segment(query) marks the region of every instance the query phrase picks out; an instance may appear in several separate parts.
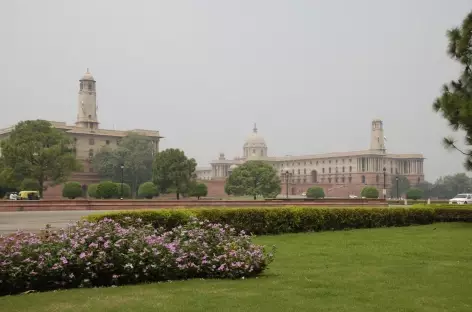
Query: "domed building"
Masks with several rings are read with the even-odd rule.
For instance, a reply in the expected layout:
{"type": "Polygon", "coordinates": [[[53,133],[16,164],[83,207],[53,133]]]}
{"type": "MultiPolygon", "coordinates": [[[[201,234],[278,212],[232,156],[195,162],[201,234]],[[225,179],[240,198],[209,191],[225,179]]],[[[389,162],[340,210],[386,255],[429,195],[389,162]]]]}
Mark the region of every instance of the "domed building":
{"type": "Polygon", "coordinates": [[[267,157],[267,146],[265,141],[263,137],[259,134],[255,123],[254,125],[253,132],[248,136],[245,143],[244,142],[243,151],[244,158],[249,159],[257,159],[267,157]]]}
{"type": "Polygon", "coordinates": [[[323,187],[328,197],[355,195],[359,196],[362,188],[368,185],[376,187],[380,190],[389,186],[393,176],[406,176],[413,186],[425,180],[423,170],[424,158],[422,154],[388,154],[385,145],[386,139],[384,135],[383,122],[376,118],[371,123],[370,148],[365,150],[348,152],[343,152],[309,155],[275,157],[268,154],[268,147],[264,138],[259,132],[255,124],[252,131],[247,138],[243,146],[243,156],[227,160],[222,152],[217,159],[210,162],[210,167],[197,168],[197,178],[207,184],[210,196],[225,196],[224,185],[226,179],[239,165],[252,160],[261,160],[271,164],[281,177],[283,193],[287,192],[287,184],[289,188],[288,193],[294,195],[300,195],[310,187],[315,185],[323,187]]]}

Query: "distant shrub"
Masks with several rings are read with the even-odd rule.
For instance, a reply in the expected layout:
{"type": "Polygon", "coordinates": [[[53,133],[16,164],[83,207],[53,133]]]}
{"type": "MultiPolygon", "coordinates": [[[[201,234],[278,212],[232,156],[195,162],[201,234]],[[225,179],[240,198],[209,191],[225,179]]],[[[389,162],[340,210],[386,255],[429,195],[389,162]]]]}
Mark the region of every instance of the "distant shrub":
{"type": "Polygon", "coordinates": [[[158,189],[156,185],[152,182],[145,182],[140,185],[138,189],[138,197],[142,198],[151,199],[155,196],[159,195],[158,194],[158,189]]]}
{"type": "Polygon", "coordinates": [[[410,188],[406,193],[406,195],[407,199],[416,200],[421,199],[423,195],[423,191],[421,189],[415,188],[410,188]]]}
{"type": "Polygon", "coordinates": [[[122,198],[120,197],[127,198],[131,198],[131,188],[128,184],[124,183],[123,184],[123,189],[121,187],[121,183],[115,183],[117,187],[117,198],[122,198]],[[123,194],[120,192],[123,190],[123,194]]]}
{"type": "Polygon", "coordinates": [[[368,186],[364,187],[361,193],[361,197],[364,197],[370,199],[375,199],[379,197],[379,191],[374,187],[373,187],[368,186]]]}
{"type": "Polygon", "coordinates": [[[206,184],[202,183],[196,183],[196,184],[192,186],[189,195],[192,197],[197,197],[197,199],[200,199],[200,197],[204,197],[207,196],[208,192],[208,188],[207,188],[206,184]]]}
{"type": "Polygon", "coordinates": [[[251,243],[251,237],[243,232],[239,233],[227,226],[191,219],[186,225],[177,227],[171,231],[157,230],[136,219],[136,227],[129,226],[125,228],[111,219],[104,219],[96,223],[82,222],[73,227],[55,232],[49,232],[38,235],[18,232],[8,237],[0,237],[0,295],[16,294],[30,290],[41,291],[65,288],[109,286],[161,281],[197,278],[237,278],[255,276],[264,271],[273,258],[273,254],[265,251],[264,247],[251,243]]]}
{"type": "Polygon", "coordinates": [[[82,185],[78,182],[68,182],[64,184],[62,192],[62,196],[66,198],[73,199],[80,197],[84,196],[83,195],[82,185]]]}
{"type": "Polygon", "coordinates": [[[27,178],[23,180],[20,186],[20,189],[23,191],[40,191],[40,185],[38,181],[33,179],[27,178]]]}
{"type": "Polygon", "coordinates": [[[97,194],[98,184],[90,184],[89,186],[88,184],[87,193],[88,191],[88,196],[92,198],[98,198],[98,192],[97,194]]]}
{"type": "Polygon", "coordinates": [[[325,197],[325,194],[323,188],[319,187],[311,187],[307,190],[306,195],[306,197],[309,198],[316,199],[320,199],[325,197]]]}
{"type": "Polygon", "coordinates": [[[116,198],[118,195],[118,188],[117,184],[110,181],[106,181],[99,183],[97,187],[97,198],[107,199],[116,198]]]}

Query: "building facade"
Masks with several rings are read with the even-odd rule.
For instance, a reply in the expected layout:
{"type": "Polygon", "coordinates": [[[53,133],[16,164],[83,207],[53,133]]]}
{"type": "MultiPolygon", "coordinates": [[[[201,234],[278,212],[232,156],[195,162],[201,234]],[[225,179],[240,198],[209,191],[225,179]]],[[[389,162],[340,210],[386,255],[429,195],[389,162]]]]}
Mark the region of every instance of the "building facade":
{"type": "Polygon", "coordinates": [[[371,122],[370,149],[358,151],[296,156],[273,157],[268,155],[268,147],[263,137],[259,134],[256,125],[243,146],[243,156],[232,159],[226,159],[224,153],[220,154],[218,159],[212,161],[209,167],[197,168],[197,178],[208,184],[210,195],[219,196],[224,195],[224,182],[234,169],[248,160],[261,160],[271,164],[281,177],[283,191],[293,195],[300,195],[309,187],[315,185],[323,187],[328,196],[336,196],[359,195],[362,188],[368,185],[383,189],[384,181],[388,189],[394,176],[406,176],[413,186],[424,181],[424,174],[423,170],[424,158],[422,154],[394,154],[388,153],[385,144],[384,128],[381,120],[376,119],[371,122]]]}
{"type": "MultiPolygon", "coordinates": [[[[130,133],[134,133],[148,137],[152,140],[155,152],[159,152],[159,143],[161,138],[159,131],[138,129],[128,131],[103,129],[99,128],[97,100],[97,85],[95,80],[87,68],[86,74],[79,80],[77,115],[75,125],[68,125],[64,122],[49,121],[53,126],[70,136],[77,159],[83,164],[84,172],[80,173],[75,173],[71,179],[84,183],[95,182],[100,179],[94,172],[91,162],[92,158],[104,147],[116,148],[120,144],[120,140],[130,133]]],[[[0,129],[0,140],[7,138],[15,126],[11,126],[10,128],[0,129]]],[[[46,191],[45,197],[48,195],[46,191]]]]}

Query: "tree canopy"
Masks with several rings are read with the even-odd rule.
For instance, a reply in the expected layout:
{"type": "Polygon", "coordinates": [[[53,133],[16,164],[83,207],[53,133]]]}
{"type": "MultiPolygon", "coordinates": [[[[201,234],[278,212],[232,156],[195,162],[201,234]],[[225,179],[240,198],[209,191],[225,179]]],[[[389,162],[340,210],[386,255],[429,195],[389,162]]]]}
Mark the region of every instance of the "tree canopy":
{"type": "Polygon", "coordinates": [[[423,192],[421,189],[417,188],[410,188],[406,193],[406,198],[408,199],[417,200],[422,198],[423,196],[423,192]]]}
{"type": "Polygon", "coordinates": [[[361,192],[361,196],[370,199],[374,199],[379,197],[379,192],[377,189],[377,188],[371,186],[367,186],[363,188],[361,192]]]}
{"type": "Polygon", "coordinates": [[[397,176],[392,176],[391,181],[391,189],[390,191],[391,197],[397,197],[397,193],[399,198],[400,197],[404,195],[410,187],[410,183],[406,176],[403,176],[399,175],[397,176]],[[398,178],[398,193],[397,190],[397,183],[396,179],[398,178]]]}
{"type": "Polygon", "coordinates": [[[69,138],[61,131],[53,127],[48,121],[40,120],[33,120],[29,121],[23,121],[17,124],[11,133],[9,137],[1,142],[1,147],[2,153],[0,162],[1,166],[0,179],[9,186],[18,188],[21,183],[24,179],[32,179],[38,182],[40,186],[40,192],[46,189],[47,185],[46,183],[57,184],[65,182],[72,172],[81,168],[71,148],[71,143],[69,138]]]}
{"type": "Polygon", "coordinates": [[[449,43],[447,52],[452,59],[459,63],[461,67],[460,74],[457,80],[453,80],[443,86],[442,94],[436,99],[433,105],[433,109],[442,115],[448,122],[453,131],[461,130],[465,131],[465,144],[468,148],[463,150],[458,147],[455,140],[451,137],[444,138],[443,142],[446,148],[455,149],[466,155],[465,166],[467,170],[472,170],[472,150],[470,147],[472,144],[472,45],[472,10],[464,19],[461,26],[449,30],[447,33],[449,43]]]}
{"type": "Polygon", "coordinates": [[[120,145],[115,149],[111,149],[107,147],[102,148],[95,156],[92,161],[92,165],[103,180],[109,180],[121,183],[121,179],[122,171],[121,167],[123,164],[123,181],[130,185],[133,193],[136,193],[140,184],[151,180],[152,176],[152,167],[154,156],[154,152],[151,139],[145,136],[130,133],[122,139],[120,145]]]}
{"type": "Polygon", "coordinates": [[[311,187],[307,190],[306,195],[306,197],[309,198],[317,199],[324,198],[325,196],[325,194],[323,188],[319,187],[311,187]]]}
{"type": "Polygon", "coordinates": [[[175,192],[177,199],[179,199],[181,194],[188,194],[191,183],[195,180],[196,176],[195,177],[196,161],[192,158],[188,159],[184,152],[178,149],[170,148],[159,152],[154,159],[153,168],[153,182],[158,187],[159,193],[166,193],[175,192]]]}
{"type": "Polygon", "coordinates": [[[225,187],[226,194],[237,195],[235,196],[252,195],[255,200],[257,196],[270,197],[275,197],[281,192],[280,180],[275,169],[271,166],[261,161],[248,161],[233,170],[226,182],[225,187]]]}
{"type": "Polygon", "coordinates": [[[200,197],[204,197],[207,196],[208,192],[208,189],[206,184],[202,183],[198,183],[194,182],[196,183],[192,183],[191,188],[190,186],[189,196],[196,197],[198,198],[196,199],[200,199],[200,197]]]}

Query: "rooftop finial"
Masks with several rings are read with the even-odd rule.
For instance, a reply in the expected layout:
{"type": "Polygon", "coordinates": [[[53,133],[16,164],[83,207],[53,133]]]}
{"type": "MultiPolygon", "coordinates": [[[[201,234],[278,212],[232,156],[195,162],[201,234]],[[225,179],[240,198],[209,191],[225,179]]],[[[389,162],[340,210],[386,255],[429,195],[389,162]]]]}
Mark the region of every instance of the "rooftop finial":
{"type": "Polygon", "coordinates": [[[90,73],[89,70],[89,69],[88,67],[86,72],[89,73],[90,73]]]}
{"type": "Polygon", "coordinates": [[[254,125],[253,132],[256,133],[257,133],[257,127],[255,122],[254,125]]]}

